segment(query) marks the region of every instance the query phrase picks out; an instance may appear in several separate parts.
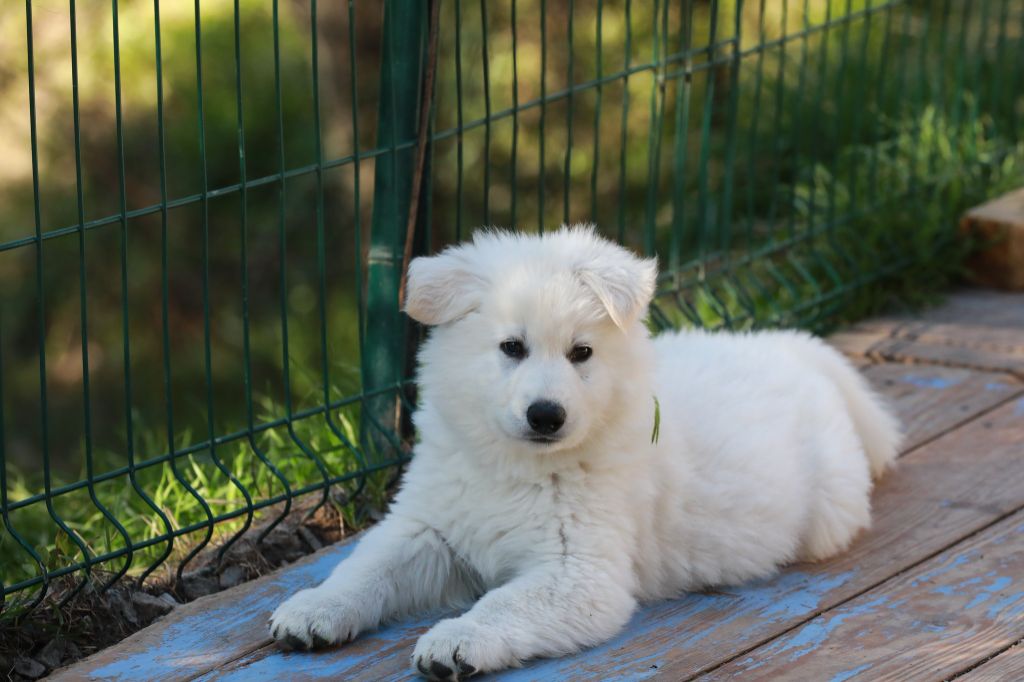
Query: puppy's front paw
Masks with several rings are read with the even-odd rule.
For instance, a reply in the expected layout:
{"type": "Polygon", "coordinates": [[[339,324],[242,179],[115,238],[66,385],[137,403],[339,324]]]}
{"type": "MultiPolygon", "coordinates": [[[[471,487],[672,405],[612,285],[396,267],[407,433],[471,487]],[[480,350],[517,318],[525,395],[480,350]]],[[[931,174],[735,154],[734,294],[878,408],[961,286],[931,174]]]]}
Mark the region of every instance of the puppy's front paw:
{"type": "Polygon", "coordinates": [[[413,653],[412,662],[418,672],[429,679],[450,682],[464,680],[479,672],[486,672],[506,668],[517,663],[505,644],[498,639],[489,637],[480,627],[463,617],[441,621],[419,639],[413,653]]]}
{"type": "Polygon", "coordinates": [[[356,605],[348,604],[318,588],[300,591],[279,606],[271,616],[269,624],[271,636],[285,649],[307,650],[347,642],[354,638],[360,630],[359,611],[356,605]]]}

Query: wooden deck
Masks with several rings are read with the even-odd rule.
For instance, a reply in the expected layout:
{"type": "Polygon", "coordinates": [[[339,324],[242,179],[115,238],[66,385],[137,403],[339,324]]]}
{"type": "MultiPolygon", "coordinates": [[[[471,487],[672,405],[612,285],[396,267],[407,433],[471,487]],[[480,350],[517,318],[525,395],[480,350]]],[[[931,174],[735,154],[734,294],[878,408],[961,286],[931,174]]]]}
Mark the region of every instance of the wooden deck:
{"type": "MultiPolygon", "coordinates": [[[[874,384],[891,399],[910,433],[898,466],[876,487],[874,525],[848,552],[824,564],[792,566],[773,579],[720,592],[696,594],[642,608],[622,635],[602,646],[564,659],[534,661],[524,668],[490,677],[502,680],[764,679],[841,680],[913,679],[1024,680],[1024,426],[1024,296],[965,290],[923,316],[871,320],[831,339],[858,362],[874,384]]],[[[415,640],[437,617],[404,623],[362,637],[348,646],[315,653],[283,653],[270,643],[265,626],[269,613],[286,595],[323,579],[352,543],[333,546],[258,581],[185,605],[146,630],[56,675],[57,679],[161,680],[410,679],[409,657],[415,640]]]]}

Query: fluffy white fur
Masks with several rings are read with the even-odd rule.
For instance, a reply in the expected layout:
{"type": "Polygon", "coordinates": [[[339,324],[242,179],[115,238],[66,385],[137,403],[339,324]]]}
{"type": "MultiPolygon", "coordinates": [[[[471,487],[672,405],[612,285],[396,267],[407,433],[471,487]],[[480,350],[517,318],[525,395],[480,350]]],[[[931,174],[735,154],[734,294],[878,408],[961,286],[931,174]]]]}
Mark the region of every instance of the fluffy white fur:
{"type": "Polygon", "coordinates": [[[566,228],[540,237],[488,231],[439,255],[413,260],[408,283],[407,313],[434,328],[420,353],[420,406],[415,417],[421,440],[388,516],[373,528],[321,586],[297,593],[273,613],[270,631],[284,644],[299,648],[344,642],[391,619],[448,605],[468,609],[460,616],[440,621],[418,640],[412,664],[427,677],[450,680],[516,665],[532,657],[561,655],[605,641],[625,626],[638,602],[676,596],[684,591],[764,577],[791,560],[818,560],[842,551],[869,522],[871,480],[895,459],[899,426],[861,377],[838,353],[808,334],[788,331],[732,334],[690,331],[650,337],[642,321],[655,288],[656,266],[584,228],[566,228]],[[533,443],[525,414],[529,404],[542,399],[561,403],[567,415],[554,443],[533,443]],[[529,355],[519,360],[506,356],[499,344],[510,339],[522,339],[529,355]],[[566,354],[583,343],[594,351],[586,362],[571,363],[566,354]],[[652,444],[656,396],[660,404],[660,437],[652,444]]]}

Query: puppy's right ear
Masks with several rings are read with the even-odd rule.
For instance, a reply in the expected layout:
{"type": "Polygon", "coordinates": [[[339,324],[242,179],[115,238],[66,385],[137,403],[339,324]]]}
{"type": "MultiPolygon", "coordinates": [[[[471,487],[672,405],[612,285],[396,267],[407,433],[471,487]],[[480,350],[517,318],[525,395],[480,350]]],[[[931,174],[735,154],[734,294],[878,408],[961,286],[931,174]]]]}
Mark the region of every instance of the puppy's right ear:
{"type": "Polygon", "coordinates": [[[415,320],[425,325],[440,325],[457,320],[472,311],[479,305],[481,292],[485,284],[485,280],[472,269],[469,259],[463,254],[461,249],[456,248],[447,250],[438,255],[413,259],[409,267],[406,286],[405,312],[415,320]]]}

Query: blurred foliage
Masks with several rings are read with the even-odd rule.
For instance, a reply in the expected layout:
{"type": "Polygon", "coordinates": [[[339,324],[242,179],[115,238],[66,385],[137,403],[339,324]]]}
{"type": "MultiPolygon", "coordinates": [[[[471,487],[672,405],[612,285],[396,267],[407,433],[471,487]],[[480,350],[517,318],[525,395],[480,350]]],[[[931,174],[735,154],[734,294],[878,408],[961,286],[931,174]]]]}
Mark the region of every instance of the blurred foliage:
{"type": "MultiPolygon", "coordinates": [[[[204,166],[209,190],[235,187],[240,180],[233,5],[227,0],[207,1],[201,4],[204,154],[200,154],[195,24],[191,2],[160,5],[166,190],[170,201],[193,199],[167,213],[168,334],[176,439],[187,433],[206,440],[202,243],[205,223],[209,243],[210,377],[220,433],[245,427],[240,194],[234,190],[198,204],[204,166]]],[[[161,303],[161,215],[151,211],[127,222],[128,292],[122,292],[118,258],[122,237],[118,220],[87,231],[83,256],[75,233],[44,241],[43,275],[51,448],[56,463],[72,473],[80,461],[84,401],[78,267],[86,267],[89,357],[94,445],[101,449],[123,449],[125,433],[122,295],[127,295],[134,411],[155,429],[165,420],[161,303]]],[[[317,299],[315,183],[309,174],[288,181],[283,195],[270,183],[246,191],[252,383],[258,395],[283,397],[281,305],[286,308],[295,410],[319,404],[322,393],[317,299]],[[287,287],[281,294],[282,269],[287,269],[287,287]],[[281,251],[280,229],[286,234],[286,251],[281,251]]],[[[279,27],[283,140],[278,135],[271,3],[245,3],[240,22],[246,176],[250,182],[281,171],[300,168],[315,162],[308,9],[292,2],[281,7],[279,27]]],[[[78,222],[67,2],[34,3],[33,26],[38,122],[41,230],[46,232],[78,222]]],[[[86,222],[117,215],[120,198],[114,99],[112,22],[109,3],[80,3],[77,17],[83,208],[86,222]]],[[[7,454],[20,463],[37,462],[41,439],[38,364],[38,305],[34,247],[26,246],[0,252],[0,280],[8,421],[21,427],[7,432],[7,454]]],[[[120,2],[120,52],[127,210],[155,208],[161,197],[153,4],[120,2]]],[[[9,155],[1,183],[0,243],[34,234],[24,8],[0,15],[4,62],[0,119],[18,123],[0,128],[0,143],[9,155]]],[[[358,337],[349,169],[325,173],[325,222],[328,226],[327,331],[333,398],[351,395],[358,390],[358,337]]],[[[351,150],[346,61],[321,60],[321,89],[322,117],[333,122],[324,133],[325,156],[337,157],[351,150]]],[[[322,50],[347,56],[347,30],[338,11],[320,14],[322,50]]],[[[373,138],[372,86],[359,85],[367,95],[365,148],[373,138]]],[[[376,46],[369,40],[366,58],[372,60],[376,46]]]]}
{"type": "Polygon", "coordinates": [[[1024,143],[1005,144],[980,119],[953,125],[929,105],[919,116],[888,124],[889,134],[875,144],[844,147],[831,164],[818,163],[803,170],[792,188],[794,210],[791,221],[750,237],[749,246],[731,259],[713,262],[689,305],[677,306],[674,298],[658,307],[662,326],[678,326],[698,322],[710,327],[797,326],[827,330],[884,309],[915,307],[932,303],[962,275],[963,262],[975,244],[953,229],[953,218],[990,197],[1024,185],[1024,143]]]}

